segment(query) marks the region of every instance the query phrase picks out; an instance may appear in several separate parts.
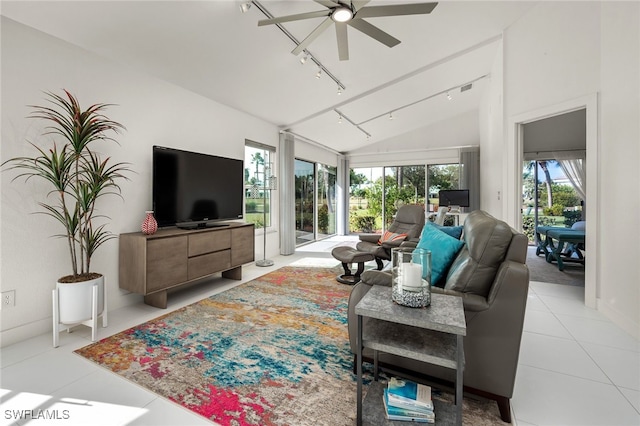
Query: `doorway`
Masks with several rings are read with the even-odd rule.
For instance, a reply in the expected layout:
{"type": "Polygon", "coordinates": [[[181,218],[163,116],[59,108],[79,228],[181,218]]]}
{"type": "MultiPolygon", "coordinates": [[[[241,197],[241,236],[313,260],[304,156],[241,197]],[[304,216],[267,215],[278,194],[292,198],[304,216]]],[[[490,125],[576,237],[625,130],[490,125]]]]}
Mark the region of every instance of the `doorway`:
{"type": "Polygon", "coordinates": [[[595,309],[599,285],[598,270],[599,255],[598,250],[598,232],[601,227],[597,213],[599,202],[598,155],[599,150],[598,129],[598,97],[595,93],[591,95],[550,106],[512,117],[508,121],[508,134],[506,171],[504,186],[506,198],[503,207],[504,217],[518,229],[523,229],[521,210],[523,181],[521,166],[524,160],[524,126],[529,123],[584,109],[586,116],[586,190],[585,198],[589,201],[585,206],[586,228],[586,250],[591,260],[585,263],[585,305],[595,309]]]}

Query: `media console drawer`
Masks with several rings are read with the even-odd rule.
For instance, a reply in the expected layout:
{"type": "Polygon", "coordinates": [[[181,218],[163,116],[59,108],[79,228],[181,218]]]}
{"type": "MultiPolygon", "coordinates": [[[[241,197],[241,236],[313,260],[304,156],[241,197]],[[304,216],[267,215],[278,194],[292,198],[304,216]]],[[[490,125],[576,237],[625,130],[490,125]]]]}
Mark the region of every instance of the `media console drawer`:
{"type": "Polygon", "coordinates": [[[231,268],[231,249],[225,250],[188,258],[188,280],[195,279],[221,271],[226,270],[231,268]]]}
{"type": "Polygon", "coordinates": [[[188,236],[179,236],[177,237],[163,238],[147,240],[147,260],[146,264],[147,274],[147,288],[149,291],[158,290],[182,283],[187,280],[187,265],[184,261],[187,254],[187,248],[188,236]]]}
{"type": "Polygon", "coordinates": [[[231,229],[223,229],[215,232],[215,236],[213,239],[211,234],[206,232],[192,234],[188,236],[188,256],[191,257],[231,248],[231,229]]]}
{"type": "Polygon", "coordinates": [[[167,290],[221,271],[224,277],[241,280],[241,266],[255,260],[255,247],[254,224],[231,223],[227,226],[194,230],[184,230],[176,228],[162,229],[152,235],[146,235],[139,232],[121,234],[119,241],[119,287],[132,292],[144,295],[145,303],[156,307],[167,308],[167,290]]]}

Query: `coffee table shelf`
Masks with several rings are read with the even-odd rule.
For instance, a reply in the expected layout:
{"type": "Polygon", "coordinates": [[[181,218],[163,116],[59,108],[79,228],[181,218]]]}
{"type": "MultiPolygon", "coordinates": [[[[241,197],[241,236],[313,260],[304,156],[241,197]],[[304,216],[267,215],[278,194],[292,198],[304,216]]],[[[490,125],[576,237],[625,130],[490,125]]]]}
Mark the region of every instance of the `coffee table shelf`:
{"type": "MultiPolygon", "coordinates": [[[[453,410],[442,409],[443,419],[436,410],[436,425],[462,424],[462,382],[464,362],[463,337],[467,334],[462,298],[441,294],[432,294],[430,307],[416,309],[400,306],[391,300],[391,288],[374,285],[355,307],[358,323],[357,346],[357,372],[358,388],[357,425],[363,425],[362,377],[362,348],[374,349],[374,377],[377,382],[378,351],[397,355],[456,370],[456,404],[453,410]],[[363,317],[367,317],[367,330],[363,330],[363,317]],[[453,411],[453,424],[446,413],[453,411]]],[[[407,422],[387,422],[382,405],[382,389],[377,389],[375,381],[367,393],[372,399],[366,418],[371,419],[372,413],[379,411],[382,415],[380,424],[398,424],[407,422]]],[[[364,424],[377,424],[369,421],[364,424]]]]}
{"type": "MultiPolygon", "coordinates": [[[[386,419],[385,411],[383,406],[382,397],[385,384],[379,381],[375,381],[370,384],[363,402],[363,426],[407,426],[408,421],[391,421],[386,419]]],[[[455,406],[446,402],[434,399],[434,411],[436,414],[436,426],[452,426],[456,425],[456,411],[455,406]]]]}

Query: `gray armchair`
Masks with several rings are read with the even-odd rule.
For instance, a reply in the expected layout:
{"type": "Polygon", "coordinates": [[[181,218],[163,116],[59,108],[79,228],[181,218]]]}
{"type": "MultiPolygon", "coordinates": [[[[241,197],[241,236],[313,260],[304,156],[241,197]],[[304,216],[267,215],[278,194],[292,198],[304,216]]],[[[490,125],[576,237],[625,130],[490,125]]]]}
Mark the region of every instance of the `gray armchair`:
{"type": "Polygon", "coordinates": [[[407,234],[405,240],[388,241],[378,244],[381,234],[359,234],[359,241],[356,247],[358,251],[370,253],[374,256],[379,270],[383,268],[382,260],[390,260],[391,249],[395,247],[399,247],[403,241],[416,240],[418,239],[425,223],[425,212],[422,205],[404,205],[399,208],[393,222],[386,231],[399,234],[402,233],[407,234]]]}
{"type": "MultiPolygon", "coordinates": [[[[513,394],[529,284],[529,272],[526,265],[527,237],[511,228],[504,222],[496,219],[481,210],[471,212],[465,222],[463,237],[465,244],[450,267],[444,288],[433,287],[431,291],[463,298],[467,327],[467,334],[464,339],[465,363],[463,383],[466,391],[497,401],[503,421],[511,422],[509,401],[513,394]]],[[[356,353],[357,318],[355,314],[355,306],[373,285],[391,285],[391,274],[387,271],[366,271],[362,276],[362,281],[353,287],[349,301],[348,326],[352,353],[356,353]]],[[[455,378],[453,370],[431,365],[401,357],[380,353],[379,358],[380,365],[394,371],[414,373],[452,383],[455,378]]],[[[372,358],[372,352],[364,351],[365,358],[372,358]]],[[[366,317],[362,327],[367,328],[366,317]]]]}

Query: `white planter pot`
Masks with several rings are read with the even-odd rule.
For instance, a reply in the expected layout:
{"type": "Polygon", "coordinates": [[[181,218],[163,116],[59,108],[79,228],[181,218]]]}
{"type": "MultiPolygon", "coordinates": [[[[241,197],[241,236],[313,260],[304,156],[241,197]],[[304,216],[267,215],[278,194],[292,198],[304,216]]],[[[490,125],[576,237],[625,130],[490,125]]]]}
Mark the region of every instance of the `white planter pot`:
{"type": "Polygon", "coordinates": [[[98,297],[97,310],[98,316],[102,314],[104,309],[104,275],[96,279],[77,283],[56,283],[56,288],[58,292],[58,302],[59,322],[62,324],[76,324],[92,319],[92,309],[93,287],[98,285],[98,297]]]}

